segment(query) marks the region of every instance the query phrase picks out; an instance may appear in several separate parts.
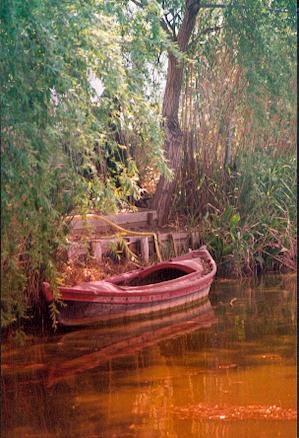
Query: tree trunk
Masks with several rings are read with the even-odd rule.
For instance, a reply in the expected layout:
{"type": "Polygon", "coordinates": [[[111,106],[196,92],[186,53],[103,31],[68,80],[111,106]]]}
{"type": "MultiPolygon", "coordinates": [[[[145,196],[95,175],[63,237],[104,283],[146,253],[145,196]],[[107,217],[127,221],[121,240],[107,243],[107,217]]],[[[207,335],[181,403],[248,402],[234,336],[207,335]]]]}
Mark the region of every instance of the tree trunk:
{"type": "Polygon", "coordinates": [[[157,186],[153,201],[153,208],[157,210],[159,225],[165,224],[167,220],[174,191],[176,182],[176,176],[180,168],[181,158],[180,148],[182,135],[178,119],[179,100],[183,78],[183,66],[176,59],[173,54],[169,53],[168,62],[167,80],[165,88],[162,113],[163,119],[163,126],[165,133],[165,139],[164,148],[169,166],[173,170],[174,176],[170,182],[162,175],[157,186]]]}
{"type": "MultiPolygon", "coordinates": [[[[163,125],[165,132],[165,138],[164,149],[169,166],[173,171],[173,180],[167,181],[165,177],[161,175],[152,203],[152,207],[157,210],[158,218],[158,224],[162,225],[166,223],[169,213],[181,164],[181,149],[182,133],[179,124],[178,115],[181,90],[183,81],[184,65],[169,51],[168,58],[168,63],[167,78],[164,95],[162,112],[163,120],[163,125]]],[[[177,41],[179,48],[182,53],[186,52],[189,40],[195,25],[196,18],[200,5],[200,0],[186,0],[185,14],[177,36],[177,41]]]]}

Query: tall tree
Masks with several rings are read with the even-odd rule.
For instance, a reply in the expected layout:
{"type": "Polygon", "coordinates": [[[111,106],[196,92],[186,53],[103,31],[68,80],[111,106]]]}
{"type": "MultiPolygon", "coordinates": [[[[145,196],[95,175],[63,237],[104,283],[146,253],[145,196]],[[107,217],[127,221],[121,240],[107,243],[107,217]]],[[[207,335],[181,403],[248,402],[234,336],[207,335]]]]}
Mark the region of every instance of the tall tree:
{"type": "MultiPolygon", "coordinates": [[[[165,134],[164,147],[165,154],[173,174],[172,180],[162,174],[158,183],[152,205],[158,211],[159,224],[164,224],[167,220],[181,163],[181,148],[182,134],[178,120],[180,96],[183,82],[184,63],[186,55],[192,59],[192,48],[196,39],[204,34],[213,34],[223,28],[227,38],[233,46],[236,56],[246,69],[249,81],[252,88],[258,83],[268,87],[278,82],[276,72],[282,62],[276,57],[271,59],[277,64],[274,68],[270,61],[272,55],[277,55],[288,38],[292,39],[296,22],[296,6],[293,0],[275,0],[270,3],[264,0],[244,0],[240,2],[226,1],[219,3],[202,2],[201,0],[156,0],[161,8],[161,15],[160,24],[173,44],[168,49],[168,64],[162,111],[164,134],[165,134]],[[216,19],[207,22],[199,12],[205,10],[212,12],[218,11],[216,19]],[[287,38],[279,39],[283,32],[287,38]],[[272,80],[276,74],[276,81],[272,80]]],[[[137,6],[143,8],[148,4],[148,0],[130,0],[137,6]]]]}
{"type": "MultiPolygon", "coordinates": [[[[180,148],[182,136],[178,118],[180,97],[183,80],[184,67],[183,60],[178,58],[170,49],[168,52],[168,64],[166,85],[164,93],[162,113],[165,135],[165,143],[164,147],[169,164],[174,173],[174,177],[171,181],[163,175],[161,175],[153,201],[153,207],[158,211],[158,216],[159,224],[163,224],[166,222],[172,198],[175,188],[177,171],[180,167],[181,161],[181,154],[180,148]]],[[[181,54],[186,53],[191,35],[194,29],[197,15],[200,7],[200,1],[186,0],[185,2],[184,15],[178,30],[176,33],[176,16],[179,15],[179,11],[172,15],[172,23],[167,18],[167,11],[164,16],[163,26],[170,31],[169,33],[172,37],[173,41],[177,42],[178,47],[181,54]]]]}
{"type": "MultiPolygon", "coordinates": [[[[164,149],[168,164],[174,174],[171,180],[168,175],[161,174],[152,203],[153,208],[157,209],[159,225],[164,224],[167,220],[170,207],[176,184],[176,177],[181,164],[181,152],[180,148],[182,139],[182,134],[179,123],[179,105],[184,73],[184,56],[188,51],[190,40],[195,28],[197,15],[202,5],[200,0],[162,0],[158,2],[162,9],[160,22],[161,26],[168,36],[172,44],[169,47],[167,53],[168,57],[167,76],[163,99],[162,114],[164,133],[164,149]]],[[[131,0],[139,7],[146,7],[148,0],[131,0]]],[[[205,4],[204,7],[210,7],[205,4]]]]}

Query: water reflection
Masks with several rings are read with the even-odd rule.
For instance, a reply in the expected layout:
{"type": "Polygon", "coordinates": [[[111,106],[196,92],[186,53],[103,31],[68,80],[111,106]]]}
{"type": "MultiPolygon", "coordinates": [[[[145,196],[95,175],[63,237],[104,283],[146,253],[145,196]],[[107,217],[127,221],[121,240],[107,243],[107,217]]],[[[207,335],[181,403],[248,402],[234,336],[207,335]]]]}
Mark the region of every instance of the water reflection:
{"type": "Polygon", "coordinates": [[[50,369],[48,386],[51,386],[58,381],[89,369],[95,368],[100,365],[116,358],[123,357],[135,354],[145,348],[156,344],[161,341],[174,338],[199,329],[211,327],[217,320],[209,299],[197,307],[143,321],[137,321],[121,325],[97,329],[89,329],[78,331],[64,335],[60,340],[63,350],[76,354],[76,356],[68,360],[60,362],[54,367],[50,369]]]}
{"type": "Polygon", "coordinates": [[[296,308],[296,279],[288,277],[268,277],[255,286],[250,283],[217,282],[211,295],[211,301],[200,307],[154,319],[131,323],[127,325],[77,331],[47,339],[41,339],[25,348],[3,351],[2,356],[2,436],[7,437],[173,437],[278,437],[296,437],[295,358],[296,308]]]}

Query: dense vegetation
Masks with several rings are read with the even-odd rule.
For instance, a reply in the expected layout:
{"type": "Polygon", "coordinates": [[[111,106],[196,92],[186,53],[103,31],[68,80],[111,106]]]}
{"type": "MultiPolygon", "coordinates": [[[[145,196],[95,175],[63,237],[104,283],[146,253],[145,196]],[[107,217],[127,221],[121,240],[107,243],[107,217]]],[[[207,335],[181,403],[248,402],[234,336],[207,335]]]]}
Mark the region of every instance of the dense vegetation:
{"type": "Polygon", "coordinates": [[[212,178],[209,182],[211,190],[221,203],[218,208],[213,208],[210,204],[203,222],[203,234],[218,263],[219,272],[240,277],[245,274],[255,274],[269,270],[280,270],[287,271],[296,269],[296,165],[294,156],[272,156],[263,151],[256,151],[254,155],[243,154],[237,158],[238,171],[230,172],[226,177],[224,190],[212,178]]]}
{"type": "Polygon", "coordinates": [[[191,0],[144,1],[64,0],[4,0],[1,5],[1,229],[1,314],[3,327],[20,322],[32,304],[39,302],[40,284],[45,277],[57,283],[56,265],[60,249],[65,245],[70,215],[95,209],[105,213],[132,205],[146,190],[153,191],[161,174],[154,205],[163,204],[163,220],[177,217],[192,226],[200,224],[207,241],[224,271],[239,275],[277,266],[293,267],[295,262],[295,83],[295,41],[296,7],[293,1],[242,0],[237,6],[228,2],[217,8],[191,0]],[[161,91],[166,78],[164,100],[161,91]]]}
{"type": "Polygon", "coordinates": [[[180,118],[183,134],[182,164],[177,185],[176,198],[172,214],[183,217],[192,226],[200,223],[204,239],[212,250],[218,265],[219,272],[226,275],[256,274],[265,270],[288,269],[296,270],[296,159],[295,153],[296,135],[296,103],[294,22],[279,13],[271,14],[266,9],[261,13],[257,13],[256,4],[251,2],[246,10],[236,8],[227,18],[234,25],[228,26],[215,38],[202,41],[202,46],[192,48],[198,56],[185,70],[184,87],[181,97],[181,111],[180,118]],[[279,20],[281,35],[268,32],[277,25],[279,20]],[[246,15],[244,22],[240,15],[246,15]]]}

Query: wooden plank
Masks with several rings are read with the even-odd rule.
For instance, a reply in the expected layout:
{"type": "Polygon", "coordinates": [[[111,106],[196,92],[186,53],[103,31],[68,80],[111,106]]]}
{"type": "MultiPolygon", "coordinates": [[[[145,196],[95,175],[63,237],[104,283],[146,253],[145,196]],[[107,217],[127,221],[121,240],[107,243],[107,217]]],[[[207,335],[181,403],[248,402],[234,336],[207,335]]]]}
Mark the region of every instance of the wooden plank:
{"type": "Polygon", "coordinates": [[[169,240],[170,233],[168,232],[166,233],[158,233],[159,242],[163,243],[169,240]]]}
{"type": "MultiPolygon", "coordinates": [[[[112,243],[116,244],[118,240],[117,238],[113,238],[109,237],[110,238],[104,238],[92,239],[90,242],[92,250],[93,255],[95,256],[94,249],[98,244],[101,248],[102,256],[108,254],[112,243]]],[[[129,236],[123,238],[128,244],[131,250],[134,252],[141,250],[141,240],[144,239],[144,236],[129,236]]],[[[148,258],[155,253],[154,241],[152,236],[146,237],[148,244],[148,258]]],[[[147,257],[145,252],[145,262],[147,257]]]]}
{"type": "MultiPolygon", "coordinates": [[[[187,252],[190,247],[193,249],[199,248],[201,242],[200,239],[200,233],[196,231],[191,232],[181,231],[177,231],[172,233],[167,232],[161,233],[157,233],[161,248],[162,251],[164,247],[164,257],[168,257],[167,245],[174,249],[174,255],[187,252]]],[[[142,257],[147,264],[150,257],[155,255],[154,241],[152,236],[145,237],[143,236],[127,236],[122,237],[127,243],[132,251],[136,253],[140,251],[142,257]]],[[[100,261],[103,255],[107,255],[109,252],[112,244],[116,244],[119,238],[115,236],[110,236],[98,238],[92,238],[91,236],[86,240],[88,240],[92,255],[98,260],[100,261]]],[[[88,253],[88,243],[79,241],[73,241],[73,242],[69,250],[69,258],[74,259],[82,257],[88,253]]]]}
{"type": "Polygon", "coordinates": [[[103,252],[102,250],[102,246],[101,242],[97,241],[92,241],[91,244],[91,248],[92,254],[97,261],[101,261],[102,259],[103,252]]]}
{"type": "Polygon", "coordinates": [[[195,238],[194,233],[191,232],[190,235],[190,239],[191,249],[194,250],[195,248],[195,238]]]}
{"type": "MultiPolygon", "coordinates": [[[[147,211],[132,213],[122,213],[115,215],[109,215],[103,216],[117,225],[126,227],[139,226],[148,226],[148,215],[151,215],[153,224],[157,222],[157,212],[154,210],[147,211]]],[[[112,228],[109,224],[107,224],[102,220],[98,218],[94,215],[88,214],[85,219],[81,216],[75,216],[71,222],[71,231],[86,230],[105,231],[112,228]]]]}
{"type": "Polygon", "coordinates": [[[178,241],[179,240],[185,240],[189,238],[189,232],[181,231],[177,232],[174,232],[172,233],[174,240],[178,241]]]}
{"type": "Polygon", "coordinates": [[[118,240],[117,238],[110,238],[106,239],[102,238],[104,239],[95,239],[90,242],[92,242],[91,245],[94,246],[100,245],[101,246],[102,254],[103,255],[108,253],[111,247],[111,245],[116,244],[118,240]]]}
{"type": "Polygon", "coordinates": [[[170,233],[172,243],[175,256],[177,256],[177,250],[176,243],[172,232],[171,235],[170,233]]]}
{"type": "Polygon", "coordinates": [[[144,237],[140,239],[140,243],[141,257],[144,262],[147,263],[149,262],[149,239],[148,237],[144,237]]]}
{"type": "MultiPolygon", "coordinates": [[[[147,217],[147,222],[150,228],[151,227],[152,227],[154,223],[154,213],[153,211],[149,211],[147,217]]],[[[157,217],[156,218],[157,220],[157,217]]]]}
{"type": "Polygon", "coordinates": [[[200,232],[198,231],[191,231],[191,240],[193,247],[192,249],[198,249],[201,245],[200,232]]]}
{"type": "Polygon", "coordinates": [[[69,260],[74,262],[83,258],[86,257],[89,252],[89,244],[85,242],[84,243],[78,242],[72,242],[69,247],[67,252],[68,258],[69,260]]]}

